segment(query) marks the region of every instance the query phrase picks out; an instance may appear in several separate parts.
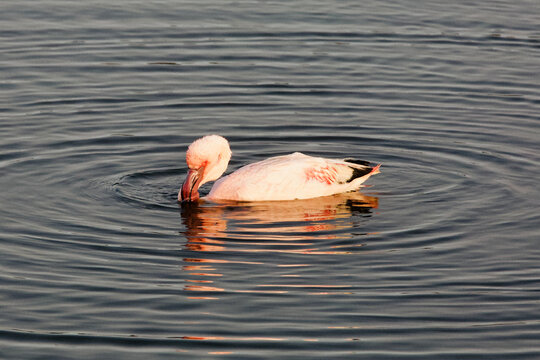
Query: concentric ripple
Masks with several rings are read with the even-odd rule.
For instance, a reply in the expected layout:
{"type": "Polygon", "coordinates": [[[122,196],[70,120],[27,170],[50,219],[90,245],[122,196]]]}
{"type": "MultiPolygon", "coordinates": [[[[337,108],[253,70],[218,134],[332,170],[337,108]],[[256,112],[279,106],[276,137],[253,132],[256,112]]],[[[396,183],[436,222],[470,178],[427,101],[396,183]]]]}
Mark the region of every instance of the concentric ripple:
{"type": "Polygon", "coordinates": [[[171,192],[175,185],[179,187],[180,174],[178,170],[165,168],[163,169],[155,169],[135,172],[123,175],[116,179],[112,185],[113,191],[117,194],[119,199],[127,202],[131,202],[134,206],[143,207],[151,207],[171,209],[178,209],[178,205],[176,202],[177,196],[177,192],[171,192]]]}

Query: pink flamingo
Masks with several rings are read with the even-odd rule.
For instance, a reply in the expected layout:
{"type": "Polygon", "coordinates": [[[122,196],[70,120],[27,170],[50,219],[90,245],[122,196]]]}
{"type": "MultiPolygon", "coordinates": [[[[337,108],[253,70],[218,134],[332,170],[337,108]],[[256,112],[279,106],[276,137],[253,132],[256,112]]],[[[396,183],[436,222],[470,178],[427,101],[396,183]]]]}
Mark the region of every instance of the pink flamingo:
{"type": "Polygon", "coordinates": [[[219,179],[226,169],[232,154],[227,140],[219,135],[208,135],[193,142],[189,147],[186,154],[186,160],[189,170],[186,178],[178,194],[178,201],[196,201],[199,197],[198,188],[205,183],[217,180],[209,193],[205,198],[211,200],[259,201],[305,199],[357,190],[372,175],[379,173],[380,164],[373,166],[367,161],[350,159],[336,160],[310,156],[297,152],[287,155],[273,157],[247,165],[224,177],[219,179]]]}

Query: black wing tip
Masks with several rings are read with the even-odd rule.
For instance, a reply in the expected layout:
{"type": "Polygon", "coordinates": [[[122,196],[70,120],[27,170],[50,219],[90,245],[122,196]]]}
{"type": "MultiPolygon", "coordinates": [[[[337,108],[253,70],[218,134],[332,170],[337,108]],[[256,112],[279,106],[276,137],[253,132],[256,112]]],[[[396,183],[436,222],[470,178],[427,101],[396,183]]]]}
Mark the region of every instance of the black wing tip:
{"type": "Polygon", "coordinates": [[[359,166],[349,166],[353,172],[351,176],[346,182],[349,183],[356,179],[372,173],[372,172],[377,171],[380,165],[377,165],[369,161],[362,160],[356,159],[348,158],[343,160],[344,162],[356,165],[361,165],[359,166]]]}
{"type": "Polygon", "coordinates": [[[366,166],[372,166],[372,163],[369,161],[361,160],[359,159],[347,158],[342,161],[346,162],[359,165],[366,166]]]}
{"type": "Polygon", "coordinates": [[[356,168],[352,168],[353,172],[353,173],[349,179],[348,178],[347,182],[351,182],[356,179],[366,175],[370,174],[373,169],[374,168],[368,167],[367,168],[361,169],[356,168]]]}

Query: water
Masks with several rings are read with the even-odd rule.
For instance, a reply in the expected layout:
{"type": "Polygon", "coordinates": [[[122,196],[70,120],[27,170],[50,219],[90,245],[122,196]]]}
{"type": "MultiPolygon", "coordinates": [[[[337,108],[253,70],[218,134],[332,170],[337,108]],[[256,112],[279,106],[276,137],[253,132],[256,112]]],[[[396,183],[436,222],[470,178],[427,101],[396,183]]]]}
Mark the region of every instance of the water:
{"type": "Polygon", "coordinates": [[[540,359],[540,270],[539,266],[540,83],[540,11],[536,1],[493,1],[483,4],[416,1],[215,2],[59,1],[20,2],[7,0],[0,3],[0,202],[0,359],[256,359],[540,359]],[[268,157],[298,151],[313,155],[338,158],[351,156],[383,163],[382,173],[372,178],[361,192],[296,202],[225,204],[208,203],[181,208],[175,198],[186,171],[184,152],[191,141],[210,132],[228,137],[234,154],[228,170],[268,157]]]}

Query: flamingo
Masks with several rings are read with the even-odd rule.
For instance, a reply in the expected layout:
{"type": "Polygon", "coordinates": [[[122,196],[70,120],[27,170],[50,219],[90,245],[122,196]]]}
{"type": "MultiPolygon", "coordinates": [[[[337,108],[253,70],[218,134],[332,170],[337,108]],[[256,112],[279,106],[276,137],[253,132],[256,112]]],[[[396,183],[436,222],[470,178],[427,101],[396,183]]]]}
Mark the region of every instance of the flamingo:
{"type": "Polygon", "coordinates": [[[186,160],[189,170],[178,194],[178,201],[185,202],[193,202],[199,199],[198,188],[206,182],[216,181],[205,199],[213,201],[225,200],[246,201],[261,201],[306,199],[336,194],[356,190],[372,175],[379,173],[380,164],[372,166],[370,162],[362,160],[347,159],[337,160],[310,156],[297,152],[287,155],[273,157],[247,165],[224,177],[220,178],[227,168],[232,154],[228,142],[224,137],[217,135],[208,135],[194,141],[189,147],[186,153],[186,160]]]}

